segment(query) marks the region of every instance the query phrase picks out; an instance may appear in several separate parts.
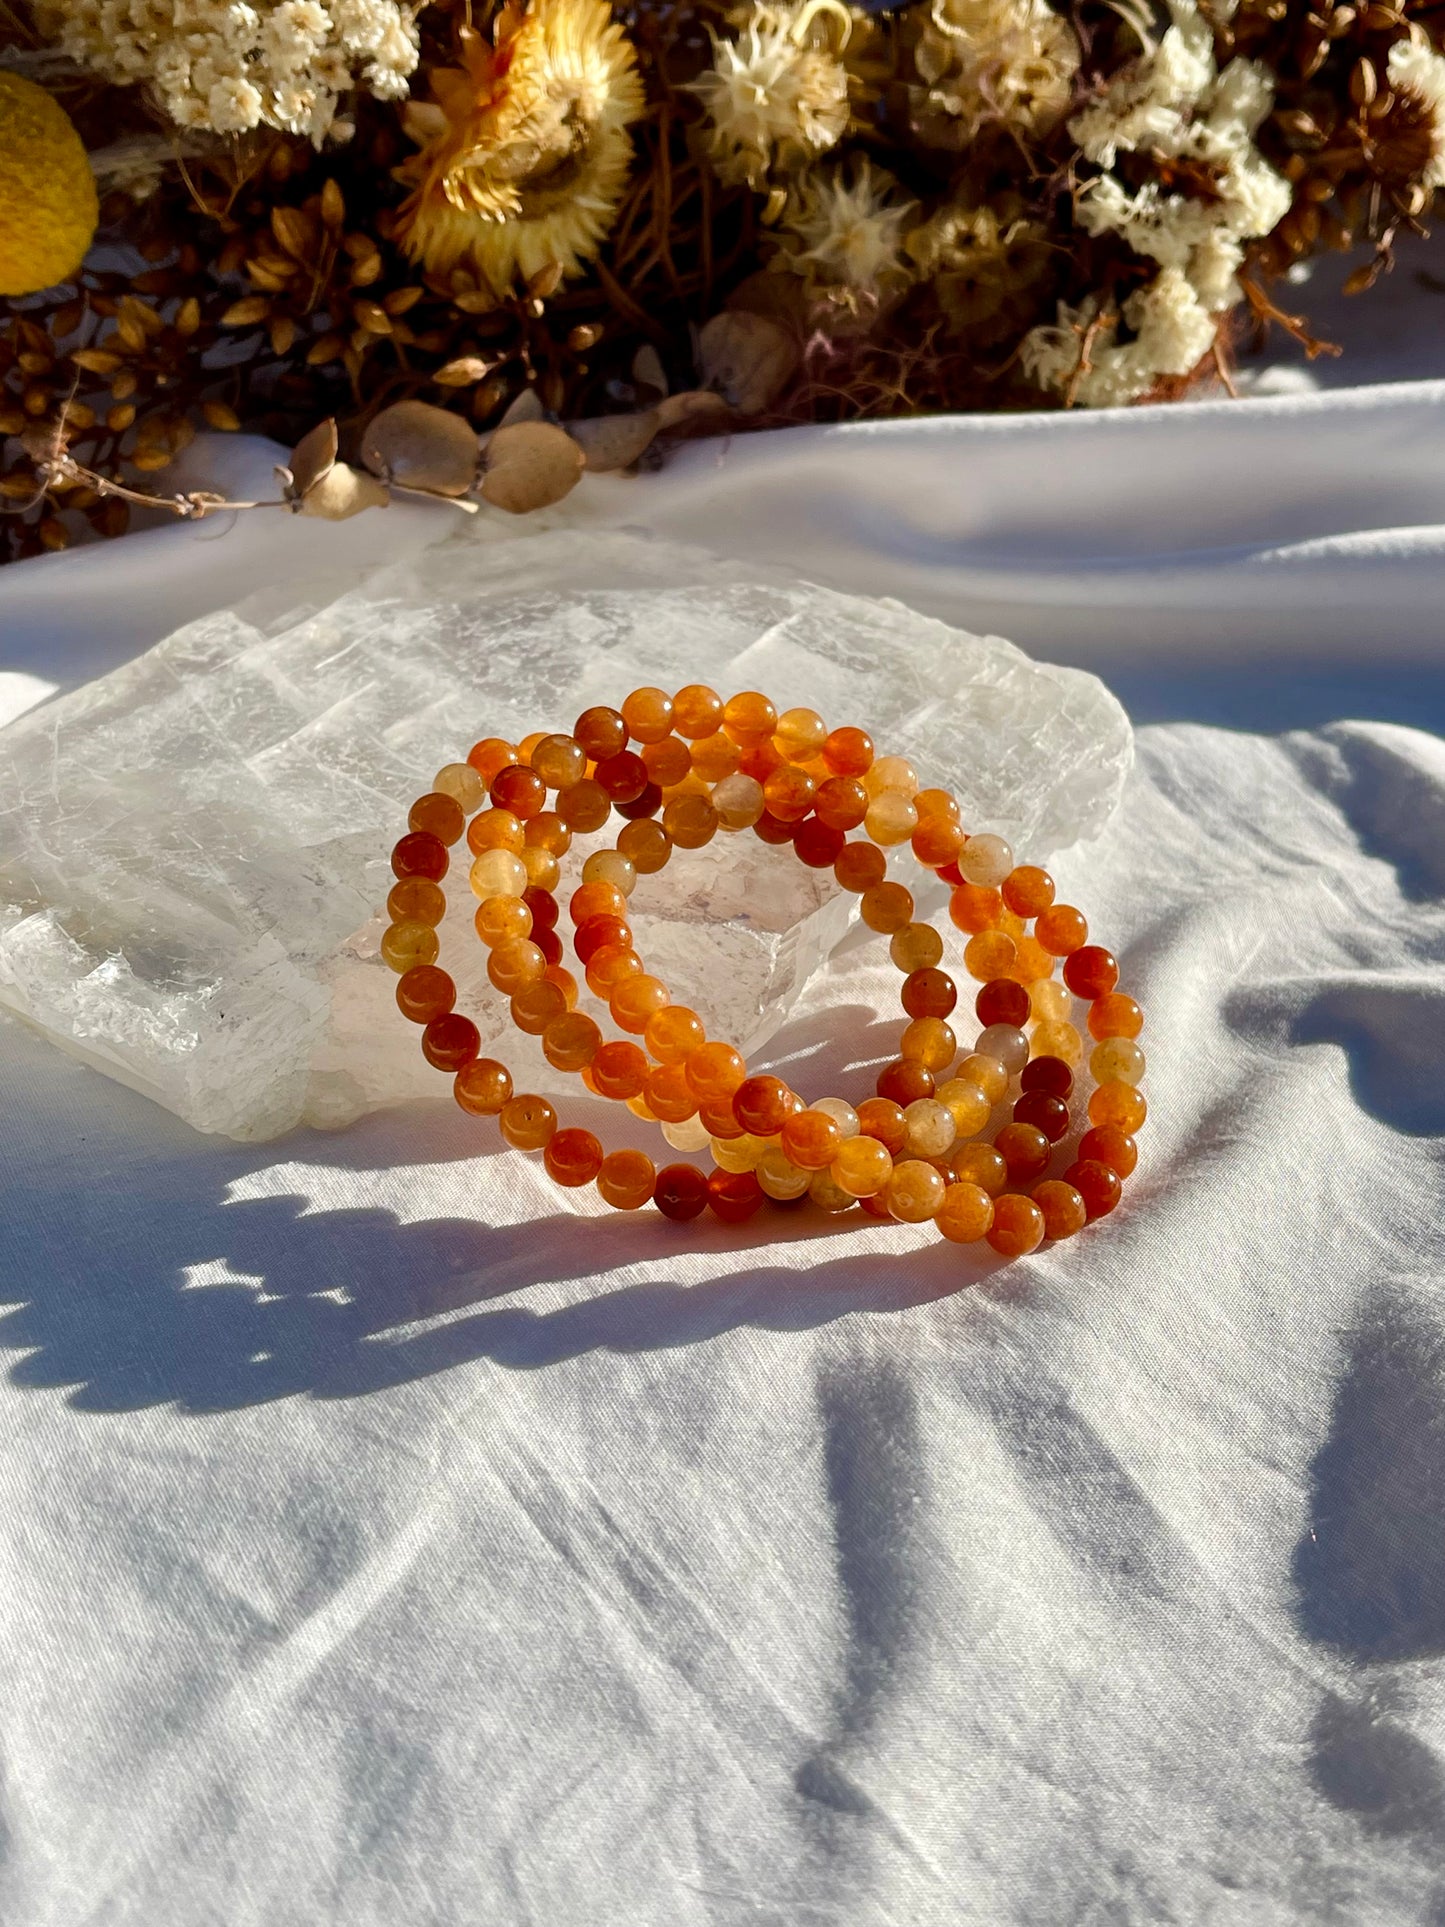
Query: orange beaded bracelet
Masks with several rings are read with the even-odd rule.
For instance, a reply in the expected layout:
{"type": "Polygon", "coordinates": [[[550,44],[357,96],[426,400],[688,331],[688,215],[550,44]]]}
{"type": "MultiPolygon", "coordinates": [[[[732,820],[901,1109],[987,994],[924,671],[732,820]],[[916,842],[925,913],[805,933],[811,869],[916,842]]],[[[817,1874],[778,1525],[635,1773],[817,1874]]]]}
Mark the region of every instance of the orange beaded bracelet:
{"type": "Polygon", "coordinates": [[[855,727],[830,731],[813,710],[778,711],[756,691],[730,699],[697,684],[676,694],[638,689],[619,709],[590,708],[567,735],[539,732],[518,745],[488,738],[439,772],[396,847],[382,956],[399,973],[398,1004],[423,1030],[427,1061],[453,1074],[456,1099],[468,1112],[496,1115],[509,1144],[543,1151],[547,1171],[564,1187],[591,1184],[617,1209],[655,1202],[664,1215],[685,1221],[708,1208],[728,1222],[806,1195],[824,1208],[937,1225],[943,1236],[1017,1256],[1111,1211],[1138,1157],[1132,1134],[1144,1120],[1139,1005],[1117,989],[1118,964],[1088,937],[1082,913],[1056,903],[1047,872],[1015,863],[1002,838],[964,832],[958,803],[943,789],[923,790],[905,758],[875,756],[871,739],[855,727]],[[864,923],[890,938],[890,957],[903,972],[900,1054],[858,1109],[835,1097],[808,1106],[777,1077],[750,1076],[744,1059],[644,970],[625,912],[638,875],[662,869],[675,847],[700,848],[718,832],[752,831],[858,893],[864,923]],[[638,1150],[606,1153],[592,1131],[561,1128],[547,1098],[515,1093],[504,1065],[481,1057],[477,1026],[455,1011],[455,983],[436,963],[450,849],[465,833],[489,974],[520,1030],[540,1037],[547,1061],[658,1124],[674,1149],[712,1151],[712,1176],[684,1163],[657,1170],[638,1150]],[[915,917],[912,893],[888,874],[887,851],[906,842],[919,864],[951,885],[950,919],[965,936],[964,967],[977,981],[978,1044],[954,1073],[956,985],[942,968],[943,938],[915,917]],[[615,810],[626,819],[614,846],[593,851],[569,903],[573,947],[590,990],[629,1036],[607,1042],[564,965],[556,891],[573,834],[599,830],[615,810]],[[1071,1125],[1069,1102],[1084,1040],[1067,1018],[1075,995],[1090,1004],[1091,1127],[1060,1177],[1045,1175],[1071,1125]],[[991,1145],[978,1137],[1017,1076],[1019,1093],[991,1145]]]}

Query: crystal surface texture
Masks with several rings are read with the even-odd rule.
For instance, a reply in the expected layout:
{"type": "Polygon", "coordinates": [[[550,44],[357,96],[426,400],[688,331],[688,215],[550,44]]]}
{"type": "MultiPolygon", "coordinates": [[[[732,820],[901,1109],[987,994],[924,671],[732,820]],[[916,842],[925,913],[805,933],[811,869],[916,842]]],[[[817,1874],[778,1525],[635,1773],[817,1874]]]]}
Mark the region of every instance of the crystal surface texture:
{"type": "MultiPolygon", "coordinates": [[[[623,534],[546,530],[505,539],[450,541],[324,605],[279,619],[230,610],[191,623],[130,664],[0,730],[0,1003],[94,1067],[154,1099],[202,1131],[260,1140],[304,1122],[328,1127],[421,1093],[450,1104],[450,1083],[428,1067],[394,1005],[396,978],[379,958],[390,849],[414,799],[479,737],[567,727],[589,703],[615,703],[636,686],[709,682],[725,696],[746,688],[856,724],[959,795],[966,825],[997,830],[1034,859],[1101,830],[1117,800],[1132,752],[1128,719],[1100,682],[1083,672],[1034,663],[1006,641],[970,635],[892,603],[838,594],[623,534]]],[[[745,831],[719,836],[640,880],[630,909],[646,964],[720,1036],[753,1053],[764,1044],[843,933],[857,898],[745,831]]],[[[484,1040],[537,1090],[566,1090],[535,1042],[512,1031],[470,924],[475,904],[454,850],[441,956],[484,1040]]],[[[616,835],[578,837],[568,864],[616,835]]]]}

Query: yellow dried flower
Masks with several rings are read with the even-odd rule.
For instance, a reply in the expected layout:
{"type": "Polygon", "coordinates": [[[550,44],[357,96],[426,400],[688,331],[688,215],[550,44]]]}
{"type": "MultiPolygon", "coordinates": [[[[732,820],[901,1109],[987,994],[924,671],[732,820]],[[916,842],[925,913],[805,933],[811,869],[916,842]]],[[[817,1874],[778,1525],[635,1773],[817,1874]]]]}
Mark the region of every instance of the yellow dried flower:
{"type": "Polygon", "coordinates": [[[853,13],[838,0],[799,0],[793,5],[774,5],[765,0],[753,0],[734,39],[713,38],[714,66],[691,84],[709,115],[708,155],[715,172],[725,183],[762,189],[771,171],[794,172],[834,146],[848,125],[848,73],[838,56],[852,32],[853,13]],[[830,31],[838,33],[838,49],[826,44],[830,31]]]}
{"type": "Polygon", "coordinates": [[[1018,199],[1006,193],[991,203],[973,208],[959,203],[944,207],[908,236],[904,248],[923,278],[930,281],[952,332],[969,334],[976,346],[1002,339],[1031,315],[1041,282],[1048,271],[1051,250],[1046,229],[1026,216],[1018,199]]]}
{"type": "Polygon", "coordinates": [[[80,267],[99,220],[96,187],[81,140],[65,112],[47,91],[18,75],[0,69],[0,296],[12,297],[37,292],[67,280],[80,267]]]}
{"type": "Polygon", "coordinates": [[[437,274],[467,262],[499,299],[520,278],[524,283],[553,265],[574,276],[596,255],[615,218],[631,165],[632,145],[626,128],[643,112],[644,95],[633,49],[604,0],[535,0],[525,13],[511,4],[498,16],[492,45],[469,27],[460,31],[462,66],[432,72],[435,103],[411,104],[404,113],[407,132],[423,146],[398,172],[415,189],[402,209],[398,238],[410,257],[437,274]]]}
{"type": "Polygon", "coordinates": [[[864,157],[848,174],[842,168],[807,175],[785,212],[781,226],[787,266],[805,278],[814,289],[852,311],[875,313],[905,292],[913,273],[903,253],[903,238],[916,204],[903,197],[894,178],[864,157]]]}

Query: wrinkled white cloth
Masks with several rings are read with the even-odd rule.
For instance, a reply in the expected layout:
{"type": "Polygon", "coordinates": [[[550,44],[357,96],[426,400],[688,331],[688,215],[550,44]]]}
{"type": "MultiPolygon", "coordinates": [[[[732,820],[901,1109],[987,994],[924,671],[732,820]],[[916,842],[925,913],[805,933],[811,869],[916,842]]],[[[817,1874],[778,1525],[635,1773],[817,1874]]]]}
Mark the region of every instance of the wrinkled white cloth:
{"type": "MultiPolygon", "coordinates": [[[[1006,1268],[914,1229],[803,1219],[678,1234],[654,1217],[588,1216],[444,1100],[259,1148],[206,1140],[10,1023],[1,1025],[0,1456],[0,1919],[25,1927],[487,1923],[486,1927],[1059,1927],[1063,1924],[1445,1922],[1445,741],[1440,609],[1445,606],[1445,381],[1108,418],[959,422],[739,441],[637,482],[586,487],[568,510],[757,554],[1099,667],[1140,720],[1138,771],[1108,833],[1053,866],[1147,1007],[1150,1115],[1122,1210],[1073,1241],[1006,1268]]],[[[245,528],[181,531],[0,575],[0,627],[12,709],[97,670],[268,570],[284,597],[302,565],[245,528]]],[[[808,1091],[865,1090],[896,1026],[896,978],[877,943],[853,937],[814,986],[774,1053],[808,1091]]],[[[430,539],[414,517],[365,524],[370,549],[430,539]]],[[[354,570],[360,555],[326,547],[303,566],[354,570]]]]}

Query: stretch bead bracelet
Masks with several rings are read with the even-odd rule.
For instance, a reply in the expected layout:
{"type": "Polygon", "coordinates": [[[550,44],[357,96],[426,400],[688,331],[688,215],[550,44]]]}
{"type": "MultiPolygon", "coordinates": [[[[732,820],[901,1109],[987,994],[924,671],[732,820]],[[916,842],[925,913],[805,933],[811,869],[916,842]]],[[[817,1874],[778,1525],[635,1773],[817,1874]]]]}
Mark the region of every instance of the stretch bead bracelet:
{"type": "Polygon", "coordinates": [[[382,957],[399,974],[398,1005],[422,1030],[427,1061],[453,1075],[456,1100],[469,1113],[494,1116],[514,1147],[542,1151],[548,1172],[564,1187],[594,1183],[606,1203],[630,1210],[652,1201],[666,1217],[744,1220],[763,1204],[810,1198],[824,1209],[936,1224],[942,1236],[1017,1256],[1113,1210],[1138,1157],[1133,1135],[1144,1121],[1142,1014],[1076,908],[1055,904],[1053,879],[1035,866],[1018,866],[1000,837],[965,833],[957,801],[943,789],[923,789],[906,759],[879,756],[858,728],[829,729],[813,710],[778,711],[755,691],[729,700],[697,684],[670,698],[660,689],[635,690],[619,709],[587,709],[569,735],[539,732],[516,745],[491,737],[439,772],[395,848],[382,957]],[[718,830],[752,833],[835,875],[903,973],[900,1053],[857,1109],[839,1097],[807,1104],[778,1077],[757,1074],[645,969],[625,913],[638,876],[662,869],[675,848],[702,848],[718,830]],[[478,1027],[455,1009],[455,983],[437,964],[450,851],[465,836],[488,975],[521,1031],[538,1036],[549,1062],[658,1125],[673,1149],[712,1152],[713,1173],[603,1146],[590,1130],[561,1127],[548,1099],[514,1092],[506,1066],[481,1054],[478,1027]],[[943,969],[944,938],[914,917],[913,893],[888,874],[887,851],[905,843],[921,867],[945,880],[982,1031],[955,1070],[957,984],[943,969]],[[564,962],[557,891],[573,834],[600,831],[615,810],[625,821],[613,847],[593,850],[568,903],[573,949],[588,985],[626,1036],[611,1041],[579,1005],[579,984],[564,962]],[[1074,996],[1089,1003],[1090,1126],[1061,1177],[1045,1175],[1072,1123],[1069,1104],[1085,1041],[1069,1019],[1074,996]],[[1019,1092],[991,1145],[979,1137],[1016,1078],[1019,1092]]]}

